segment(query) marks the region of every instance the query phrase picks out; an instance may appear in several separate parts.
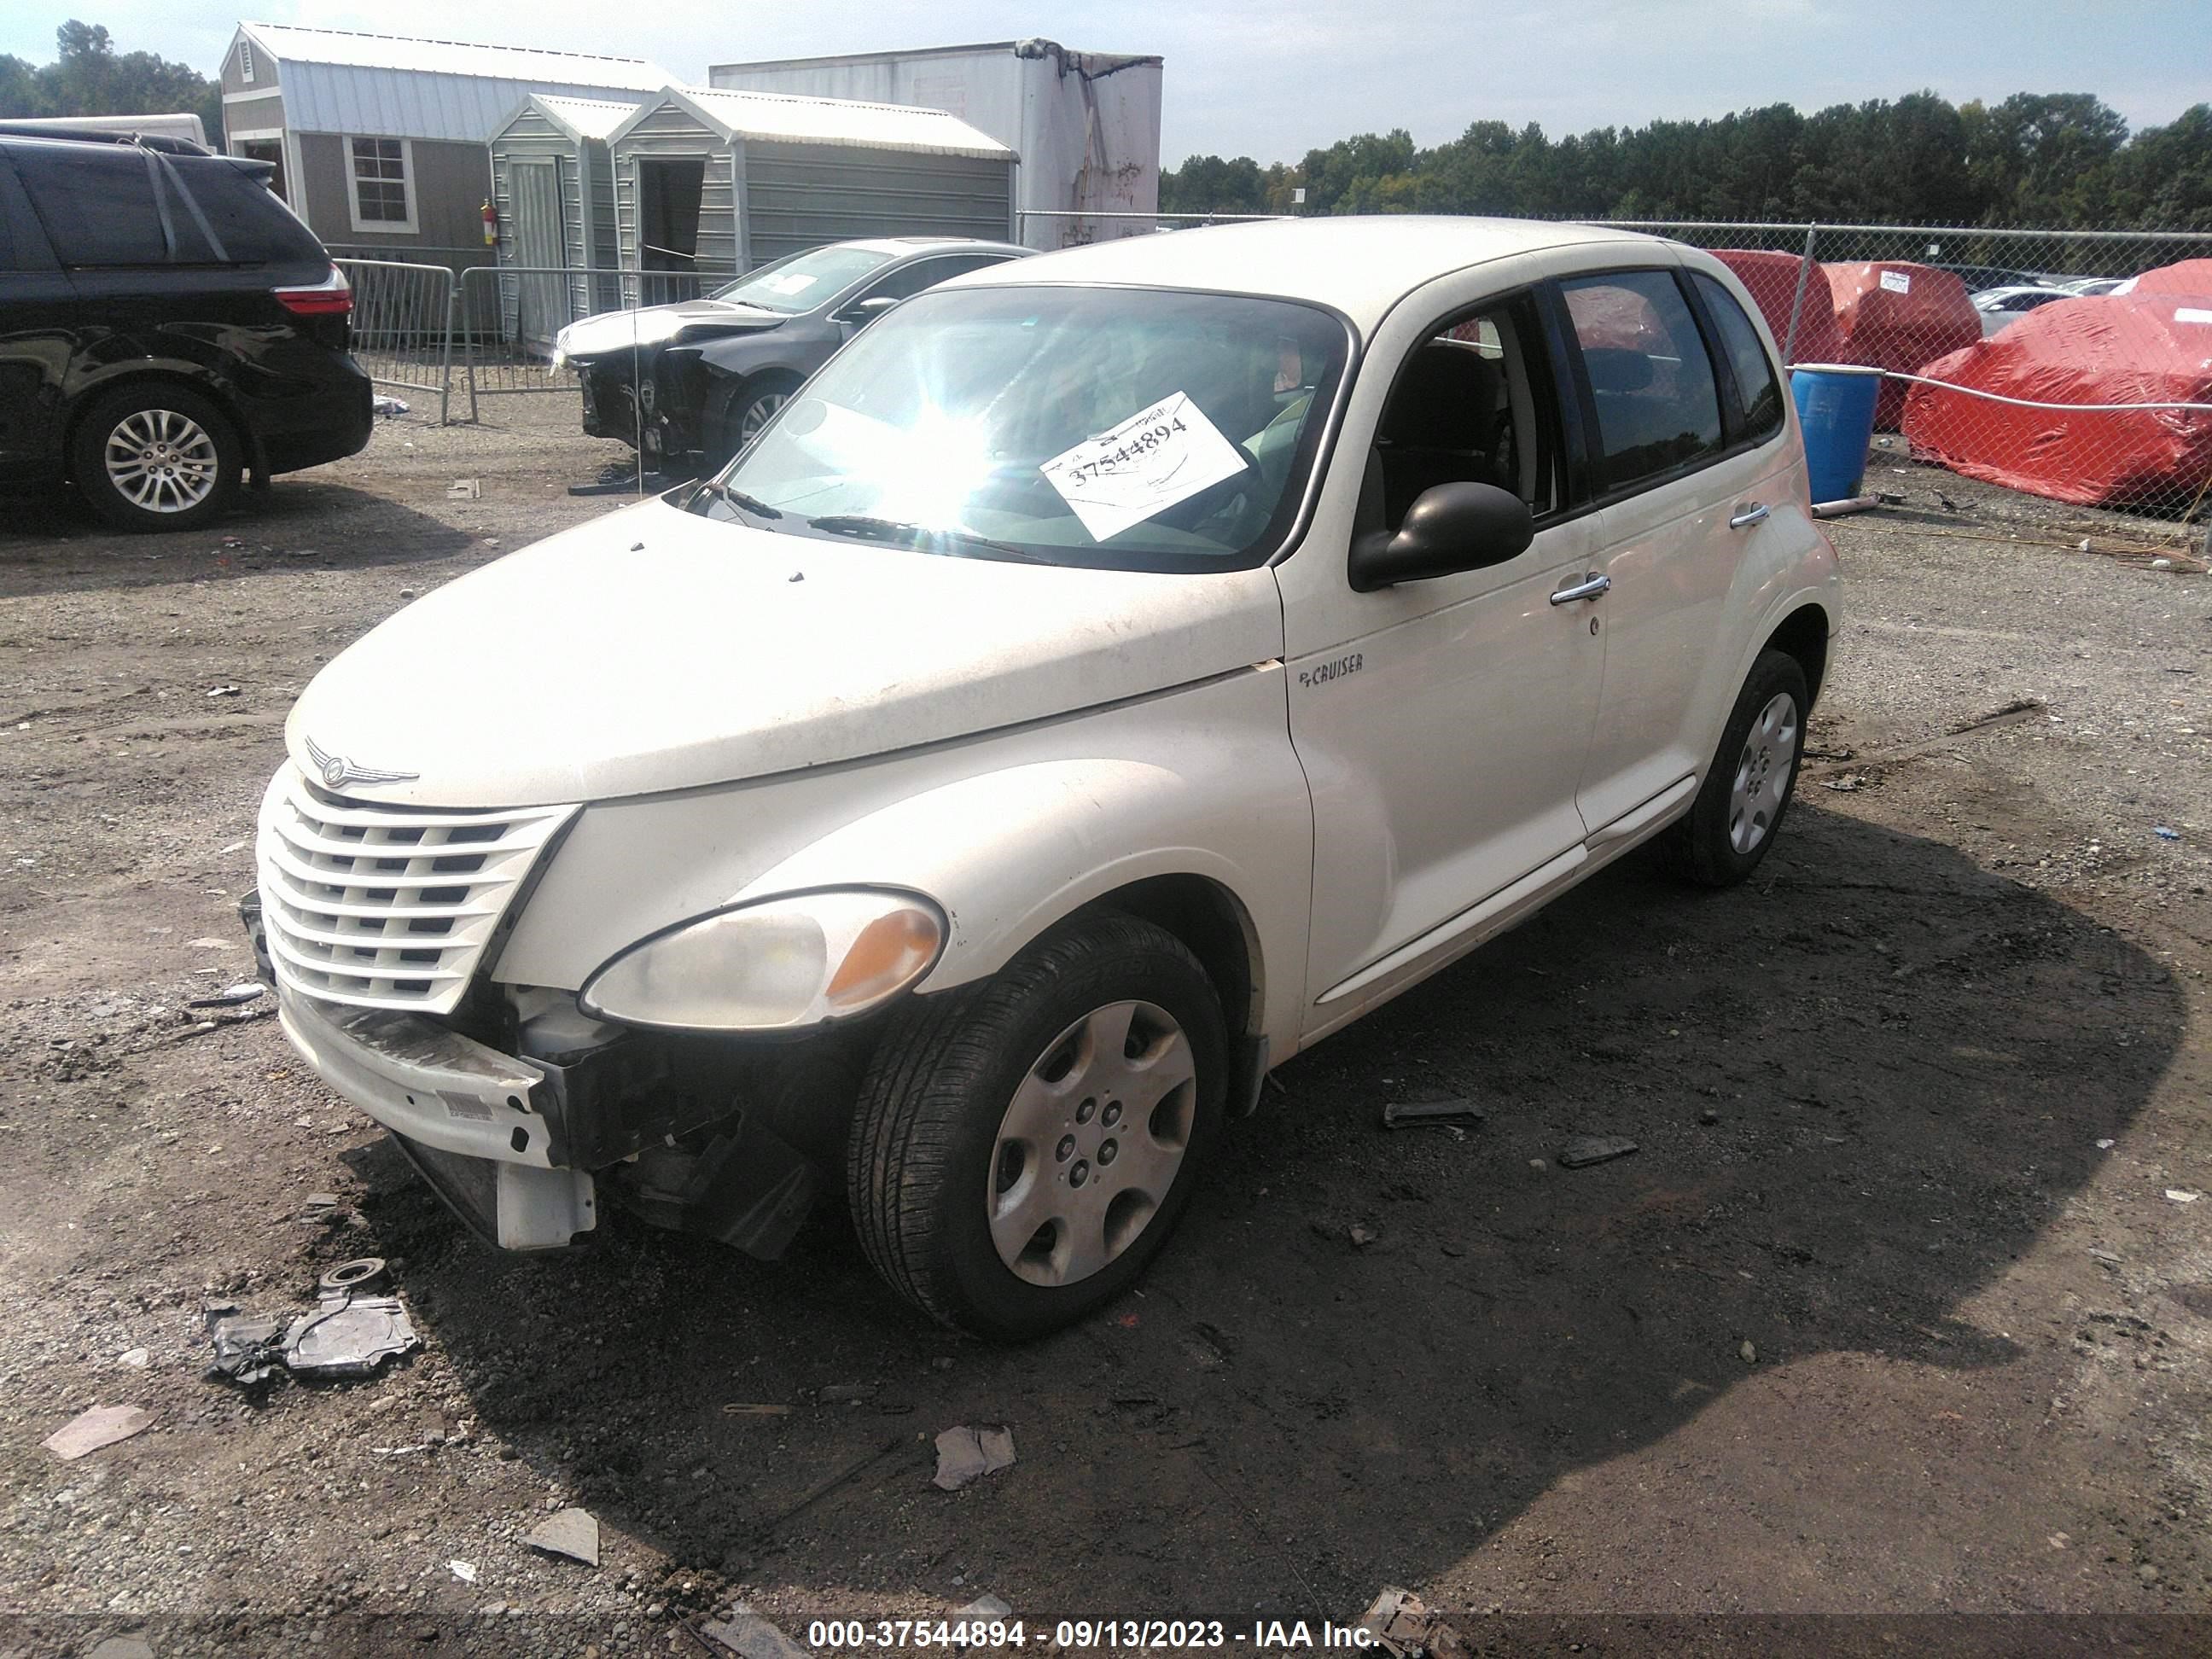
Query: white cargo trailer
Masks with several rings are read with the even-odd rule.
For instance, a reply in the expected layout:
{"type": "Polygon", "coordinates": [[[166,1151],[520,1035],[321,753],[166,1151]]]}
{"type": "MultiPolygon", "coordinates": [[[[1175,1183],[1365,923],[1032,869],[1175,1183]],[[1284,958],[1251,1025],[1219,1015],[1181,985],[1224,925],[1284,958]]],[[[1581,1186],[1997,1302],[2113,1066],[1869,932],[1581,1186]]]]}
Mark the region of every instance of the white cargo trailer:
{"type": "Polygon", "coordinates": [[[1076,52],[1049,40],[1030,40],[911,51],[714,65],[708,83],[717,88],[784,93],[927,107],[952,114],[1017,152],[1018,240],[1040,250],[1073,246],[1152,229],[1149,222],[1093,216],[1152,214],[1158,210],[1162,64],[1160,57],[1076,52]]]}

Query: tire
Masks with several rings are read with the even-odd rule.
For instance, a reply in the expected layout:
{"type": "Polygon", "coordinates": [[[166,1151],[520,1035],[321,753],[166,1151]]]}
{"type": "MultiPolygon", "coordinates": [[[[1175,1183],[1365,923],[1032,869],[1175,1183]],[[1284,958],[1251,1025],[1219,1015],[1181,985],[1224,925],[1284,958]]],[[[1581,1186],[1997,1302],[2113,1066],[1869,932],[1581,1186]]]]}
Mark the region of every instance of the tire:
{"type": "Polygon", "coordinates": [[[988,1338],[1024,1340],[1068,1325],[1114,1298],[1138,1277],[1173,1228],[1223,1118],[1229,1047],[1218,1000],[1203,967],[1181,942],[1158,927],[1123,915],[1092,914],[1030,947],[992,980],[963,991],[915,1000],[896,1016],[874,1052],[854,1115],[847,1161],[848,1197],[865,1255],[897,1293],[939,1322],[988,1338]]]}
{"type": "Polygon", "coordinates": [[[88,408],[76,427],[70,450],[71,477],[80,495],[101,518],[120,530],[140,532],[198,529],[228,509],[235,496],[243,462],[240,441],[229,419],[205,395],[172,383],[154,381],[124,386],[102,395],[88,408]]]}
{"type": "Polygon", "coordinates": [[[1788,653],[1769,647],[1757,659],[1733,709],[1711,765],[1690,812],[1664,832],[1656,843],[1662,861],[1674,873],[1694,884],[1718,889],[1748,878],[1772,846],[1793,794],[1802,750],[1804,720],[1810,702],[1802,665],[1788,653]]]}
{"type": "Polygon", "coordinates": [[[708,458],[709,471],[720,468],[750,444],[761,425],[786,403],[802,384],[798,377],[778,372],[770,372],[751,377],[741,384],[728,401],[720,428],[720,443],[716,453],[708,458]]]}

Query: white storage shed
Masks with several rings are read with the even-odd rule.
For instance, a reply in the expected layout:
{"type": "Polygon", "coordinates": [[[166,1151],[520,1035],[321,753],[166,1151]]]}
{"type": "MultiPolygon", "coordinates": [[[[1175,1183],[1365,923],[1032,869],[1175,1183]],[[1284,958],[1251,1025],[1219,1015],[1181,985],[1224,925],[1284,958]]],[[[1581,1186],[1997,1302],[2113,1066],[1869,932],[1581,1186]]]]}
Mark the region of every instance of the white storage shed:
{"type": "Polygon", "coordinates": [[[489,139],[493,200],[499,219],[499,264],[537,273],[559,271],[562,276],[530,276],[503,285],[515,301],[508,319],[529,342],[543,345],[566,322],[620,305],[615,274],[618,264],[614,180],[607,140],[642,100],[586,100],[534,94],[525,98],[489,139]]]}
{"type": "MultiPolygon", "coordinates": [[[[956,118],[934,110],[822,98],[670,87],[641,104],[608,137],[614,179],[619,264],[625,271],[687,273],[704,286],[808,247],[842,239],[907,234],[952,234],[1006,240],[1012,230],[1014,150],[956,118]]],[[[684,284],[647,283],[647,301],[684,297],[684,284]]]]}
{"type": "Polygon", "coordinates": [[[1019,154],[1016,203],[1023,218],[1017,239],[1035,248],[1050,249],[1152,230],[1150,223],[1086,216],[1109,212],[1147,216],[1158,211],[1163,60],[1160,57],[1075,52],[1050,40],[1034,39],[913,51],[714,65],[708,76],[712,88],[801,94],[925,107],[953,114],[1019,154]]]}

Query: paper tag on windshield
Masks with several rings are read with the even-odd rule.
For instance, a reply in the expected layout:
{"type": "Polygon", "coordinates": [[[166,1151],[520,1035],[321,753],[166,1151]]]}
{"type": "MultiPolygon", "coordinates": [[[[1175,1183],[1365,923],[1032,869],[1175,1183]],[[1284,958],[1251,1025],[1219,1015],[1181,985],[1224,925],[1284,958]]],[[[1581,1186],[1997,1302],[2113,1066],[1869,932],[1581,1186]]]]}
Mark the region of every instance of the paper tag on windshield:
{"type": "Polygon", "coordinates": [[[1911,277],[1908,273],[1884,270],[1879,274],[1879,285],[1882,289],[1900,294],[1909,294],[1911,286],[1911,277]]]}
{"type": "Polygon", "coordinates": [[[769,279],[765,286],[772,291],[787,295],[798,294],[814,285],[818,279],[815,275],[794,273],[781,275],[769,279]]]}
{"type": "Polygon", "coordinates": [[[1040,469],[1096,541],[1103,542],[1246,469],[1244,458],[1184,393],[1177,392],[1115,427],[1042,464],[1040,469]]]}

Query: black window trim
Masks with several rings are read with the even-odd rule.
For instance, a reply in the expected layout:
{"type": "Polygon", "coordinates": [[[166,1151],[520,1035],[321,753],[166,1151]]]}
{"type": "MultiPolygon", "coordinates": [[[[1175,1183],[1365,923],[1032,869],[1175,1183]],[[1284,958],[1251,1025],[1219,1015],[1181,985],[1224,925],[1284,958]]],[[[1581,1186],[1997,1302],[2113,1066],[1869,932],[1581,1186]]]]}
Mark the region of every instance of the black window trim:
{"type": "MultiPolygon", "coordinates": [[[[1771,431],[1755,434],[1751,428],[1749,410],[1735,374],[1735,362],[1697,277],[1717,283],[1710,273],[1686,269],[1681,271],[1679,287],[1686,295],[1721,385],[1725,440],[1721,459],[1759,447],[1780,434],[1788,423],[1784,413],[1771,431]]],[[[1740,303],[1736,306],[1751,333],[1780,396],[1788,397],[1786,381],[1759,338],[1758,329],[1740,303]]],[[[1735,304],[1723,285],[1722,293],[1735,304]]]]}
{"type": "Polygon", "coordinates": [[[1690,270],[1679,264],[1654,264],[1648,262],[1589,267],[1545,280],[1550,302],[1558,308],[1563,350],[1567,354],[1575,395],[1582,410],[1589,465],[1583,481],[1589,492],[1579,503],[1581,512],[1599,510],[1677,481],[1778,441],[1788,429],[1786,415],[1781,428],[1762,439],[1753,439],[1742,433],[1740,411],[1731,433],[1731,410],[1736,407],[1733,371],[1716,357],[1710,322],[1688,277],[1690,270]],[[1668,275],[1685,298],[1714,375],[1717,402],[1722,406],[1723,445],[1664,470],[1609,489],[1597,490],[1596,435],[1599,432],[1594,392],[1565,299],[1565,283],[1597,277],[1643,273],[1668,275]]]}

